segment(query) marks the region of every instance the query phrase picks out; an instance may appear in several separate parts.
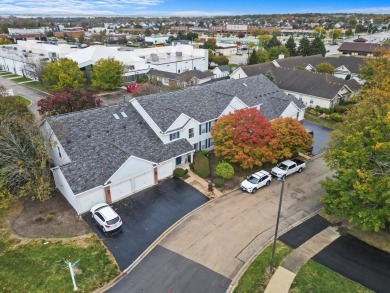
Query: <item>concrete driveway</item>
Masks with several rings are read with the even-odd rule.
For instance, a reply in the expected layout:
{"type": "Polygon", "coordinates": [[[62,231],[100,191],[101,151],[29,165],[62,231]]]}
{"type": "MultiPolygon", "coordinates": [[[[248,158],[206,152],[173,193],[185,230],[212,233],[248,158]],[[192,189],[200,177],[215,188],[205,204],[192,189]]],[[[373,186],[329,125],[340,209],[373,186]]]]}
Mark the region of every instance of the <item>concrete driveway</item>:
{"type": "MultiPolygon", "coordinates": [[[[375,248],[348,234],[341,236],[313,257],[313,260],[350,279],[363,285],[364,286],[377,292],[389,292],[390,284],[390,254],[375,248]]],[[[295,249],[330,225],[330,224],[321,217],[317,215],[286,233],[278,239],[295,249]]]]}
{"type": "Polygon", "coordinates": [[[302,123],[302,124],[306,129],[311,130],[314,132],[314,138],[313,136],[314,141],[313,148],[313,155],[317,155],[323,152],[323,148],[326,147],[327,144],[330,139],[330,133],[332,130],[328,128],[322,126],[311,122],[306,120],[304,120],[300,122],[302,123]]]}
{"type": "Polygon", "coordinates": [[[208,200],[205,196],[181,180],[173,178],[168,179],[156,186],[147,189],[111,205],[121,217],[123,222],[122,232],[109,237],[103,234],[91,218],[89,213],[84,213],[83,218],[101,239],[113,255],[122,271],[126,268],[142,254],[148,247],[152,243],[167,229],[182,217],[208,200]]]}
{"type": "MultiPolygon", "coordinates": [[[[259,251],[270,243],[274,233],[281,185],[278,181],[274,180],[269,187],[258,190],[255,194],[244,193],[238,190],[210,202],[182,221],[162,239],[154,249],[134,268],[120,280],[111,286],[110,292],[226,292],[233,279],[248,266],[259,251]]],[[[309,162],[304,172],[300,174],[294,174],[287,178],[285,188],[280,227],[281,233],[297,223],[308,217],[321,208],[320,197],[323,192],[319,182],[332,174],[320,157],[309,162]]]]}

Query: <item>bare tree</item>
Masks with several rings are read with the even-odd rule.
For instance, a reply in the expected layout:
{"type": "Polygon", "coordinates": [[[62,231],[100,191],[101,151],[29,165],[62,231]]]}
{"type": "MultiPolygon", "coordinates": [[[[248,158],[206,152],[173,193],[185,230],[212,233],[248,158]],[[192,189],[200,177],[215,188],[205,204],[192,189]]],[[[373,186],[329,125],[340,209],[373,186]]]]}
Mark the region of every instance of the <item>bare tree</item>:
{"type": "Polygon", "coordinates": [[[42,78],[44,69],[47,63],[47,62],[41,59],[32,59],[28,58],[27,60],[28,61],[24,63],[24,70],[27,76],[36,80],[40,83],[44,82],[42,80],[42,78]]]}

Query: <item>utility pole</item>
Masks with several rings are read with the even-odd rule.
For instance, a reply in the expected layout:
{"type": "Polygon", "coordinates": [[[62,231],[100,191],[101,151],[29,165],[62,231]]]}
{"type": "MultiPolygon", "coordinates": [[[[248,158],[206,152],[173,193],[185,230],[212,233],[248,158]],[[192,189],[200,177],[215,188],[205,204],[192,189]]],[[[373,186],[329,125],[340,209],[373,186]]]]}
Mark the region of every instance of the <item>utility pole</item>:
{"type": "Polygon", "coordinates": [[[272,255],[270,263],[270,273],[274,274],[274,270],[275,262],[274,264],[275,258],[276,242],[277,240],[278,230],[280,218],[281,209],[283,196],[284,190],[284,186],[285,180],[286,179],[283,178],[279,179],[282,183],[280,195],[278,211],[277,215],[277,219],[274,238],[273,244],[272,255]]]}

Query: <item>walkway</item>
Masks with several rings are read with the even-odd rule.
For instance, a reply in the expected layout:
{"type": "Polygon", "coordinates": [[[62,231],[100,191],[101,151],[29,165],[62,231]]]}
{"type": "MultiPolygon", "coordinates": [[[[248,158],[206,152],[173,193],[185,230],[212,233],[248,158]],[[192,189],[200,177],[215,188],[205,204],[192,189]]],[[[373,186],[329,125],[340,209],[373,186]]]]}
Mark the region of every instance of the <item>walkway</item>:
{"type": "Polygon", "coordinates": [[[213,193],[212,193],[208,191],[208,183],[207,181],[196,174],[189,169],[188,170],[188,177],[184,181],[211,199],[219,197],[223,195],[218,189],[214,188],[214,189],[213,193]]]}
{"type": "Polygon", "coordinates": [[[278,267],[267,286],[265,293],[288,293],[291,285],[296,275],[302,266],[315,255],[326,247],[331,243],[337,239],[340,235],[337,230],[337,227],[328,227],[307,241],[295,250],[283,260],[282,264],[278,267]]]}

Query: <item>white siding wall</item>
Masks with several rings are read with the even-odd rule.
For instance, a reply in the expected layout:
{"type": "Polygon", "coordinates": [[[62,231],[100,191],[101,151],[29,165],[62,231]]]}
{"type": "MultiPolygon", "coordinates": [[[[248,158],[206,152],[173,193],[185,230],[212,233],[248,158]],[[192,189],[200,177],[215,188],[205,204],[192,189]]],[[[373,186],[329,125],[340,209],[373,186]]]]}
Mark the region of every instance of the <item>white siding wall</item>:
{"type": "Polygon", "coordinates": [[[244,71],[240,68],[237,69],[233,72],[230,74],[230,78],[233,79],[239,79],[247,77],[247,76],[244,71]]]}
{"type": "Polygon", "coordinates": [[[161,180],[171,176],[173,173],[174,168],[175,170],[175,159],[171,159],[171,160],[164,162],[160,165],[158,167],[158,180],[161,180]]]}
{"type": "Polygon", "coordinates": [[[2,69],[3,70],[17,74],[23,76],[24,74],[24,69],[25,63],[20,61],[11,59],[6,57],[0,56],[0,66],[2,69]]]}
{"type": "Polygon", "coordinates": [[[286,118],[284,117],[289,117],[298,119],[299,121],[303,119],[304,119],[304,109],[300,111],[297,107],[292,101],[286,109],[285,109],[281,115],[281,117],[286,118]]]}
{"type": "Polygon", "coordinates": [[[42,125],[41,127],[41,131],[45,139],[50,139],[50,143],[52,147],[50,151],[50,156],[53,162],[54,167],[55,166],[61,166],[70,163],[71,161],[69,157],[60,143],[56,136],[53,132],[49,124],[48,124],[46,120],[42,125]]]}
{"type": "Polygon", "coordinates": [[[236,97],[234,97],[229,104],[221,114],[220,116],[222,116],[235,111],[236,110],[247,108],[248,106],[236,97]]]}
{"type": "Polygon", "coordinates": [[[78,210],[77,202],[76,201],[75,196],[63,174],[60,168],[57,167],[52,169],[52,173],[54,178],[55,185],[73,207],[76,210],[78,210]]]}
{"type": "Polygon", "coordinates": [[[285,89],[285,93],[294,95],[299,101],[300,98],[302,102],[308,107],[316,107],[317,105],[321,107],[322,108],[330,108],[332,104],[330,100],[317,97],[294,92],[286,91],[285,89]],[[310,101],[313,101],[313,103],[310,103],[310,101]]]}
{"type": "Polygon", "coordinates": [[[116,181],[120,181],[134,174],[147,170],[148,172],[153,169],[153,162],[151,162],[135,157],[131,156],[126,162],[106,181],[111,181],[113,185],[116,181]]]}
{"type": "Polygon", "coordinates": [[[98,187],[76,195],[76,202],[77,206],[76,211],[80,214],[84,213],[89,211],[92,206],[98,203],[101,203],[106,202],[105,197],[104,189],[103,186],[98,186],[98,187]]]}

